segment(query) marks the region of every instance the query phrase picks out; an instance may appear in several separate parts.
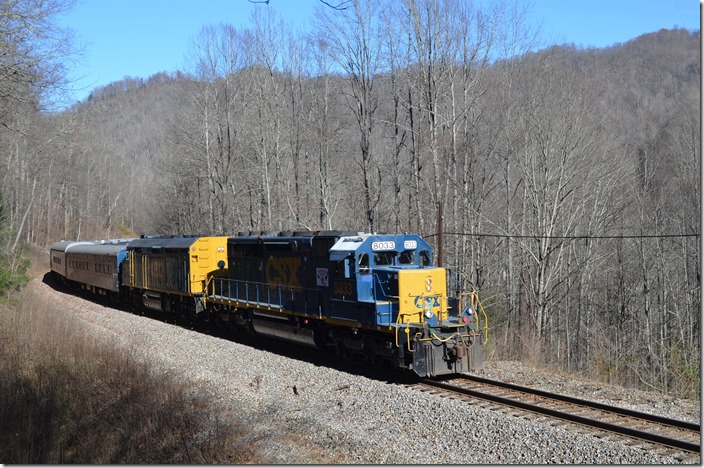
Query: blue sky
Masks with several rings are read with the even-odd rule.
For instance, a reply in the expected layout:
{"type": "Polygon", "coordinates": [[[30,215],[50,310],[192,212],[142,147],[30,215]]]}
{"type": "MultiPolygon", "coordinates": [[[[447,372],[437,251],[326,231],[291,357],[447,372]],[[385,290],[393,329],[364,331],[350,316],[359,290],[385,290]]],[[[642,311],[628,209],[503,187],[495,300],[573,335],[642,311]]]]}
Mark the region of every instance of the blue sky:
{"type": "MultiPolygon", "coordinates": [[[[256,8],[275,10],[288,22],[304,30],[310,24],[315,6],[321,3],[317,0],[270,0],[268,5],[256,4],[246,0],[78,0],[72,11],[62,17],[60,24],[73,30],[79,43],[85,44],[84,53],[71,70],[71,77],[76,80],[72,94],[74,100],[81,100],[88,96],[92,89],[121,79],[126,76],[146,78],[161,71],[171,72],[185,69],[185,56],[191,40],[205,25],[223,22],[238,27],[247,27],[252,13],[256,8]]],[[[693,0],[533,0],[530,21],[535,26],[540,25],[544,44],[574,43],[579,46],[603,47],[630,40],[642,34],[676,26],[691,29],[700,29],[700,4],[693,0]]]]}

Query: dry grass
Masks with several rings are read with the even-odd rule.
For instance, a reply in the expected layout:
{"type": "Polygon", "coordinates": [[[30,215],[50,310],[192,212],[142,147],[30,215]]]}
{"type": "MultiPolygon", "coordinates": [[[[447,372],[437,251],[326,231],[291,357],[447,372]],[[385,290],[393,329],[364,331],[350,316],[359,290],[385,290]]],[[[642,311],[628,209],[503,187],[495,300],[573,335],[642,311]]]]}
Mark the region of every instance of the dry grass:
{"type": "Polygon", "coordinates": [[[169,375],[159,375],[125,350],[107,346],[84,332],[76,320],[59,310],[54,310],[25,292],[19,295],[18,306],[1,306],[0,311],[0,399],[0,462],[15,464],[40,464],[78,463],[82,464],[231,463],[266,463],[241,444],[242,429],[218,419],[206,396],[192,396],[187,384],[169,375]]]}

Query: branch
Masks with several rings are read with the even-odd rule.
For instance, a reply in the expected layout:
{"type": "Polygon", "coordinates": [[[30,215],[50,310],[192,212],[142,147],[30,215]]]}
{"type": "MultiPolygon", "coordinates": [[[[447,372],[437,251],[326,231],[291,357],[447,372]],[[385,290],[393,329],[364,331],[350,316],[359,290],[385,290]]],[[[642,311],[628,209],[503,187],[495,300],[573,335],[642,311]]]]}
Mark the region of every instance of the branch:
{"type": "Polygon", "coordinates": [[[319,1],[327,6],[332,8],[338,11],[342,11],[348,9],[351,0],[346,0],[342,1],[337,5],[332,5],[326,1],[324,0],[319,0],[319,1]]]}
{"type": "MultiPolygon", "coordinates": [[[[338,5],[333,5],[328,2],[324,0],[318,0],[323,4],[333,9],[338,11],[342,11],[348,9],[350,4],[351,0],[344,0],[337,4],[338,5]]],[[[247,0],[251,3],[256,4],[264,4],[268,5],[271,0],[247,0]]]]}

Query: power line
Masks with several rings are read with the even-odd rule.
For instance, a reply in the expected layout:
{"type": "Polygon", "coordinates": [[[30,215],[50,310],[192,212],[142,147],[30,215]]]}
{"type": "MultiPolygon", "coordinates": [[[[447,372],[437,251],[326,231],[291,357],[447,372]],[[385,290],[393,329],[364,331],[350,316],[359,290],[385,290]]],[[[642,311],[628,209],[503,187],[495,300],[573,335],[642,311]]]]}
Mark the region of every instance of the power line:
{"type": "MultiPolygon", "coordinates": [[[[633,239],[656,238],[672,238],[695,237],[699,237],[700,233],[686,234],[655,234],[649,235],[645,234],[639,235],[590,235],[568,236],[555,236],[533,235],[491,234],[493,233],[459,233],[443,232],[442,235],[451,235],[471,237],[483,237],[529,239],[568,239],[572,240],[587,239],[633,239]]],[[[426,238],[436,237],[440,234],[436,233],[422,236],[426,238]]]]}

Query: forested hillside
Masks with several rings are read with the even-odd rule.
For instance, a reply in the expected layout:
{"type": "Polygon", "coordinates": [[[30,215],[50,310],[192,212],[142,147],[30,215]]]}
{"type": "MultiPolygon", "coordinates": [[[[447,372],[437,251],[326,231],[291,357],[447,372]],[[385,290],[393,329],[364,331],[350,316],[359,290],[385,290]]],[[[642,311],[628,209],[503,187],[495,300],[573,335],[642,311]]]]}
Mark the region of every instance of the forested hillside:
{"type": "Polygon", "coordinates": [[[497,9],[478,11],[468,2],[359,0],[346,10],[320,7],[314,32],[297,34],[263,5],[245,30],[223,24],[204,27],[188,51],[189,68],[177,73],[125,79],[94,91],[88,99],[62,112],[44,112],[44,68],[20,64],[18,81],[11,61],[0,62],[0,147],[5,224],[12,230],[5,243],[10,250],[25,242],[47,245],[55,240],[101,238],[139,234],[232,233],[254,230],[346,229],[382,232],[418,232],[437,245],[439,207],[443,207],[444,264],[456,270],[463,284],[477,287],[489,312],[494,356],[527,358],[621,383],[697,396],[700,382],[700,195],[700,31],[660,30],[602,50],[560,45],[535,50],[536,34],[523,26],[521,13],[497,9]]]}

